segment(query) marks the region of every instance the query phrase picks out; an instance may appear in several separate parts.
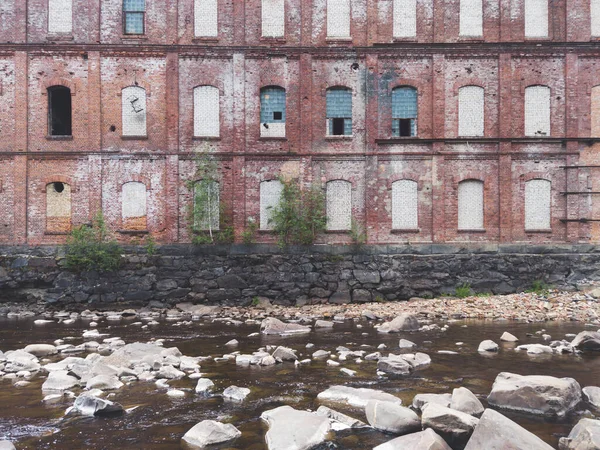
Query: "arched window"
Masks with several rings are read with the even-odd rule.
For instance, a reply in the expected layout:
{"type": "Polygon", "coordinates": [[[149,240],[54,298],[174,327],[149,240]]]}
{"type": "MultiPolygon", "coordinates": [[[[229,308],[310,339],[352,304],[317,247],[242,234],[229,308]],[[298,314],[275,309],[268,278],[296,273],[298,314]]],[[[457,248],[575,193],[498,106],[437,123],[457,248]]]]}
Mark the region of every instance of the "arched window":
{"type": "Polygon", "coordinates": [[[48,33],[72,33],[72,0],[48,0],[48,33]]]}
{"type": "Polygon", "coordinates": [[[146,106],[146,91],[142,87],[136,86],[130,86],[122,90],[122,128],[123,136],[134,136],[145,137],[147,133],[146,124],[147,115],[146,106]]]}
{"type": "Polygon", "coordinates": [[[352,196],[351,194],[352,186],[350,182],[342,180],[333,180],[326,183],[326,202],[327,224],[327,229],[335,231],[345,231],[351,229],[352,211],[352,196]]]}
{"type": "Polygon", "coordinates": [[[591,137],[600,137],[600,86],[594,86],[591,91],[591,112],[590,116],[591,120],[591,137]]]}
{"type": "Polygon", "coordinates": [[[458,230],[480,230],[484,228],[484,197],[483,182],[478,180],[466,180],[459,183],[458,188],[458,230]]]}
{"type": "Polygon", "coordinates": [[[220,222],[220,193],[219,182],[212,180],[198,180],[194,185],[194,208],[193,212],[194,224],[194,228],[199,231],[208,230],[218,230],[220,222]]]}
{"type": "Polygon", "coordinates": [[[416,37],[417,20],[416,19],[416,0],[394,0],[393,5],[393,36],[396,38],[405,38],[416,37]]]}
{"type": "Polygon", "coordinates": [[[525,182],[525,230],[547,230],[551,228],[551,182],[543,179],[535,179],[525,182]]]}
{"type": "Polygon", "coordinates": [[[401,137],[410,136],[416,136],[417,132],[417,127],[418,97],[416,88],[406,86],[394,88],[392,91],[392,135],[401,137]]]}
{"type": "Polygon", "coordinates": [[[459,120],[458,135],[468,137],[476,137],[484,135],[484,88],[477,86],[462,86],[458,92],[458,118],[459,120]]]}
{"type": "Polygon", "coordinates": [[[459,26],[460,30],[459,32],[460,36],[483,36],[483,9],[482,0],[460,0],[460,11],[459,26]]]}
{"type": "Polygon", "coordinates": [[[62,86],[52,86],[47,89],[48,97],[48,121],[49,135],[54,136],[72,136],[72,114],[71,91],[68,87],[62,86]]]}
{"type": "Polygon", "coordinates": [[[530,38],[541,38],[548,37],[548,0],[525,0],[525,37],[530,38]]]}
{"type": "Polygon", "coordinates": [[[590,0],[590,4],[591,36],[594,37],[600,37],[600,0],[590,0]]]}
{"type": "Polygon", "coordinates": [[[145,0],[123,0],[123,30],[124,34],[145,34],[145,0]]]}
{"type": "Polygon", "coordinates": [[[220,94],[218,88],[211,86],[199,86],[194,89],[194,136],[199,137],[220,137],[220,94]]]}
{"type": "Polygon", "coordinates": [[[46,187],[46,232],[55,233],[65,233],[71,231],[71,186],[62,182],[51,182],[46,187]]]}
{"type": "Polygon", "coordinates": [[[194,33],[196,37],[218,37],[218,0],[194,0],[194,33]]]}
{"type": "Polygon", "coordinates": [[[283,37],[285,32],[285,9],[284,0],[262,0],[262,37],[283,37]]]}
{"type": "Polygon", "coordinates": [[[352,135],[352,91],[344,87],[331,87],[326,92],[326,104],[327,126],[327,134],[330,136],[345,135],[352,135]]]}
{"type": "Polygon", "coordinates": [[[147,209],[146,204],[146,186],[140,182],[129,182],[122,185],[122,215],[123,229],[133,231],[147,230],[147,220],[146,213],[147,209]]]}
{"type": "Polygon", "coordinates": [[[280,87],[272,86],[263,88],[260,90],[260,133],[261,137],[286,137],[286,90],[280,87]]]}
{"type": "Polygon", "coordinates": [[[539,137],[546,136],[550,136],[550,96],[551,92],[549,87],[545,86],[530,86],[525,89],[524,121],[525,135],[539,137]]]}
{"type": "Polygon", "coordinates": [[[418,228],[418,183],[412,180],[400,180],[392,183],[392,229],[399,230],[414,230],[418,228]]]}
{"type": "Polygon", "coordinates": [[[351,11],[350,0],[327,0],[327,37],[332,38],[350,38],[350,31],[351,11]]]}
{"type": "Polygon", "coordinates": [[[271,223],[272,213],[273,215],[273,209],[278,207],[283,190],[283,184],[278,180],[269,180],[260,182],[260,230],[268,230],[273,229],[273,223],[271,223]]]}

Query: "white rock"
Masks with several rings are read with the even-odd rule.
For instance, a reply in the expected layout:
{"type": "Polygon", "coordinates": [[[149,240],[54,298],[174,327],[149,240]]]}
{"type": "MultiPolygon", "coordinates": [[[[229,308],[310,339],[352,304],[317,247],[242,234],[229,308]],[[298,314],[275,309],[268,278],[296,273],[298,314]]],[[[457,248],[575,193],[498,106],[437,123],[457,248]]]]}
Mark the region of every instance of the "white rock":
{"type": "Polygon", "coordinates": [[[64,370],[62,371],[56,371],[50,372],[48,377],[42,386],[42,391],[63,391],[71,388],[79,384],[79,380],[72,376],[68,375],[68,371],[64,370]]]}
{"type": "Polygon", "coordinates": [[[185,392],[181,390],[175,389],[170,389],[167,393],[168,396],[174,398],[181,398],[185,397],[185,392]]]}
{"type": "Polygon", "coordinates": [[[321,402],[327,402],[344,404],[359,408],[364,408],[369,400],[375,400],[386,401],[394,403],[401,404],[401,399],[392,395],[379,390],[364,388],[356,388],[345,386],[338,386],[333,386],[318,394],[317,399],[321,402]]]}
{"type": "Polygon", "coordinates": [[[421,430],[421,422],[417,414],[410,409],[402,406],[396,403],[382,401],[372,400],[365,405],[365,413],[369,424],[376,429],[386,432],[398,434],[405,434],[416,431],[421,430]]]}
{"type": "Polygon", "coordinates": [[[242,387],[230,386],[223,391],[223,398],[232,401],[237,401],[241,402],[251,393],[250,389],[242,387]]]}
{"type": "Polygon", "coordinates": [[[516,342],[520,340],[515,336],[508,332],[504,332],[500,338],[501,341],[506,342],[516,342]]]}
{"type": "Polygon", "coordinates": [[[497,352],[499,348],[498,344],[490,340],[485,340],[480,343],[478,348],[478,352],[497,352]]]}
{"type": "Polygon", "coordinates": [[[86,384],[86,389],[114,390],[119,389],[125,385],[115,376],[105,375],[98,375],[88,380],[86,384]]]}
{"type": "Polygon", "coordinates": [[[323,443],[326,439],[331,428],[330,422],[328,418],[317,414],[304,411],[299,411],[289,406],[282,406],[262,413],[261,419],[268,423],[269,429],[265,437],[268,450],[309,450],[323,443]]]}
{"type": "Polygon", "coordinates": [[[399,348],[404,349],[409,349],[414,348],[417,346],[414,342],[404,339],[400,339],[399,344],[399,348]]]}
{"type": "Polygon", "coordinates": [[[236,346],[240,343],[235,339],[233,339],[231,340],[226,343],[225,342],[225,346],[236,346]]]}
{"type": "Polygon", "coordinates": [[[340,366],[340,363],[336,361],[334,361],[330,359],[328,359],[326,363],[327,365],[332,367],[336,367],[340,366]]]}
{"type": "Polygon", "coordinates": [[[241,432],[234,426],[230,424],[225,424],[211,420],[205,420],[197,424],[186,433],[182,438],[187,444],[193,448],[204,448],[208,446],[219,444],[236,439],[241,436],[241,432]]]}
{"type": "Polygon", "coordinates": [[[33,355],[37,357],[51,355],[58,353],[57,349],[54,345],[44,344],[32,344],[27,346],[22,350],[33,355]]]}
{"type": "Polygon", "coordinates": [[[351,370],[347,368],[341,368],[340,371],[341,372],[349,376],[355,376],[357,372],[353,370],[351,370]]]}
{"type": "Polygon", "coordinates": [[[206,378],[199,378],[195,389],[195,392],[201,394],[206,394],[210,392],[214,388],[214,384],[210,379],[206,378]]]}

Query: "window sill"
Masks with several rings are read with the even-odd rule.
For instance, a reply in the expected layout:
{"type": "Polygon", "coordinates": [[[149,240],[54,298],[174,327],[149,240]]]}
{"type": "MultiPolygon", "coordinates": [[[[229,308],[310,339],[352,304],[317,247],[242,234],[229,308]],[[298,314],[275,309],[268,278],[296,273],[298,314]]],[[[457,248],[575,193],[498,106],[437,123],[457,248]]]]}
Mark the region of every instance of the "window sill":
{"type": "Polygon", "coordinates": [[[70,234],[70,232],[64,231],[46,231],[45,230],[44,235],[53,236],[65,236],[70,234]]]}
{"type": "Polygon", "coordinates": [[[142,235],[149,234],[149,232],[146,228],[146,230],[117,230],[118,233],[126,235],[142,235]]]}
{"type": "Polygon", "coordinates": [[[393,42],[415,42],[417,41],[417,37],[415,36],[408,36],[406,37],[393,37],[393,42]]]}
{"type": "Polygon", "coordinates": [[[121,138],[123,140],[148,140],[148,136],[147,135],[143,136],[136,136],[122,135],[121,138]]]}
{"type": "Polygon", "coordinates": [[[390,136],[392,137],[388,139],[401,140],[405,140],[416,139],[419,137],[415,135],[416,136],[390,136]]]}
{"type": "Polygon", "coordinates": [[[484,41],[484,37],[482,36],[460,36],[459,34],[458,41],[461,42],[482,42],[484,41]]]}
{"type": "Polygon", "coordinates": [[[543,234],[552,233],[552,230],[550,229],[525,229],[525,233],[530,234],[528,233],[539,234],[543,234]]]}
{"type": "Polygon", "coordinates": [[[261,36],[260,40],[261,42],[270,43],[278,43],[282,44],[286,43],[286,38],[282,36],[280,37],[275,37],[261,36]]]}
{"type": "Polygon", "coordinates": [[[342,43],[351,43],[352,41],[352,37],[326,37],[326,42],[335,43],[337,42],[342,43]]]}
{"type": "Polygon", "coordinates": [[[391,234],[397,234],[412,233],[412,234],[416,233],[420,233],[421,230],[418,228],[414,229],[393,229],[391,230],[391,234]]]}
{"type": "Polygon", "coordinates": [[[269,136],[265,136],[263,137],[259,137],[258,141],[287,141],[288,139],[288,138],[284,136],[284,137],[269,136]]]}
{"type": "Polygon", "coordinates": [[[121,41],[126,42],[137,42],[148,41],[149,38],[145,35],[144,34],[136,35],[132,35],[123,35],[120,37],[121,41]]]}
{"type": "Polygon", "coordinates": [[[325,135],[325,140],[330,140],[334,141],[339,140],[351,140],[353,139],[353,135],[327,135],[326,137],[325,135]]]}
{"type": "Polygon", "coordinates": [[[70,33],[63,33],[65,34],[59,33],[55,33],[57,34],[48,34],[46,38],[47,41],[73,41],[74,39],[73,35],[70,33]]]}
{"type": "Polygon", "coordinates": [[[486,233],[487,230],[485,229],[458,229],[457,232],[460,233],[486,233]]]}
{"type": "Polygon", "coordinates": [[[533,37],[529,37],[525,36],[524,39],[525,41],[530,42],[540,41],[541,42],[547,41],[551,41],[551,38],[548,36],[533,37]]]}
{"type": "Polygon", "coordinates": [[[217,43],[219,42],[219,38],[215,36],[204,36],[206,37],[197,36],[192,39],[193,44],[194,43],[217,43]]]}
{"type": "Polygon", "coordinates": [[[55,141],[71,141],[73,140],[73,136],[71,135],[47,135],[46,138],[46,140],[55,141]]]}
{"type": "Polygon", "coordinates": [[[220,141],[222,137],[218,136],[193,136],[192,139],[194,141],[220,141]]]}

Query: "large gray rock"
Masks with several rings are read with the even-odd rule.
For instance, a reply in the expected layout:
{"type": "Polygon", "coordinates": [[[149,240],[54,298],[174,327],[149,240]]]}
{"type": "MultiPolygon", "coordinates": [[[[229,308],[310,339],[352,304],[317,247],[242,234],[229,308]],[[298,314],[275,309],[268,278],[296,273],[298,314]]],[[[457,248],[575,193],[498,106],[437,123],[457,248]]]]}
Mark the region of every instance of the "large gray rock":
{"type": "Polygon", "coordinates": [[[520,340],[515,336],[512,334],[508,332],[504,332],[500,338],[501,341],[506,342],[516,342],[520,340]]]}
{"type": "Polygon", "coordinates": [[[0,440],[0,450],[16,450],[15,446],[9,441],[7,440],[0,440]]]}
{"type": "Polygon", "coordinates": [[[476,396],[471,391],[464,387],[460,387],[453,390],[450,408],[473,416],[478,417],[484,412],[484,408],[482,404],[476,396]]]}
{"type": "Polygon", "coordinates": [[[577,424],[571,431],[567,438],[560,438],[559,445],[560,450],[600,450],[600,420],[596,420],[585,418],[580,420],[577,424]]]}
{"type": "Polygon", "coordinates": [[[485,340],[480,343],[478,348],[478,352],[497,352],[499,348],[498,344],[490,340],[485,340]]]}
{"type": "Polygon", "coordinates": [[[583,399],[591,406],[596,409],[600,411],[600,387],[589,386],[582,389],[583,399]]]}
{"type": "Polygon", "coordinates": [[[204,448],[208,446],[222,443],[230,441],[240,437],[242,433],[237,428],[231,424],[225,424],[212,420],[204,420],[193,427],[184,435],[182,439],[186,444],[192,448],[204,448]]]}
{"type": "Polygon", "coordinates": [[[125,385],[115,376],[103,375],[97,375],[87,381],[86,385],[86,389],[114,390],[119,389],[125,385]]]}
{"type": "Polygon", "coordinates": [[[48,377],[45,381],[42,386],[42,391],[62,391],[70,389],[78,385],[79,381],[76,377],[70,376],[66,370],[60,370],[56,371],[50,372],[48,377]]]}
{"type": "Polygon", "coordinates": [[[242,402],[250,394],[251,390],[247,388],[235,386],[231,385],[223,391],[223,398],[228,400],[238,402],[242,402]]]}
{"type": "Polygon", "coordinates": [[[199,378],[194,392],[205,395],[209,394],[212,389],[214,389],[214,384],[211,379],[205,378],[199,378]]]}
{"type": "Polygon", "coordinates": [[[28,371],[32,372],[41,370],[41,366],[37,357],[36,356],[22,350],[17,350],[15,351],[8,352],[5,354],[6,362],[4,372],[11,372],[28,371]]]}
{"type": "Polygon", "coordinates": [[[429,403],[422,407],[422,415],[421,419],[423,428],[431,428],[437,433],[454,449],[459,450],[464,448],[478,423],[479,420],[470,415],[438,405],[429,403]]]}
{"type": "Polygon", "coordinates": [[[100,416],[117,415],[123,413],[123,408],[120,404],[88,394],[81,394],[75,401],[73,409],[83,415],[90,416],[100,416]]]}
{"type": "Polygon", "coordinates": [[[28,345],[23,349],[24,351],[34,355],[37,357],[51,355],[58,353],[57,349],[54,345],[44,344],[32,344],[28,345]]]}
{"type": "Polygon", "coordinates": [[[487,400],[490,405],[499,408],[552,417],[553,416],[562,417],[574,408],[582,399],[582,391],[580,385],[573,378],[558,378],[547,376],[523,376],[506,372],[502,372],[497,376],[487,400]]]}
{"type": "Polygon", "coordinates": [[[280,346],[276,348],[277,349],[273,352],[272,356],[277,359],[278,358],[282,360],[283,361],[295,361],[298,359],[295,353],[292,349],[287,347],[280,346]]]}
{"type": "Polygon", "coordinates": [[[268,450],[308,450],[323,443],[326,439],[331,429],[330,421],[327,417],[304,411],[300,411],[288,406],[282,406],[262,413],[261,419],[268,423],[269,429],[265,437],[268,450]]]}
{"type": "Polygon", "coordinates": [[[106,366],[123,367],[131,368],[143,362],[153,365],[155,362],[159,366],[163,364],[174,364],[178,366],[181,353],[176,347],[168,348],[164,348],[154,344],[138,343],[132,343],[124,346],[118,349],[110,355],[105,358],[100,362],[106,366]]]}
{"type": "Polygon", "coordinates": [[[576,336],[571,343],[571,347],[584,351],[600,351],[600,332],[588,331],[583,331],[576,336]]]}
{"type": "Polygon", "coordinates": [[[442,438],[430,428],[429,428],[424,431],[403,436],[401,436],[376,447],[372,450],[452,450],[442,438]]]}
{"type": "Polygon", "coordinates": [[[418,394],[413,398],[412,407],[417,410],[422,410],[423,406],[429,403],[433,403],[442,406],[446,407],[450,407],[452,399],[452,395],[447,393],[443,394],[418,394]]]}
{"type": "Polygon", "coordinates": [[[261,333],[267,335],[280,335],[299,334],[308,333],[312,330],[310,327],[292,323],[285,323],[278,319],[272,317],[268,317],[262,321],[261,326],[261,333]]]}
{"type": "Polygon", "coordinates": [[[421,421],[415,412],[408,408],[402,406],[396,403],[374,400],[370,400],[365,407],[365,413],[369,424],[376,429],[386,432],[398,434],[405,434],[417,431],[421,429],[421,421]]]}
{"type": "Polygon", "coordinates": [[[486,409],[480,419],[479,423],[464,450],[552,450],[553,448],[536,436],[496,411],[490,409],[486,409]]]}
{"type": "Polygon", "coordinates": [[[370,400],[377,400],[391,402],[400,405],[401,403],[401,399],[392,395],[379,390],[364,388],[356,388],[345,386],[333,386],[318,394],[317,399],[323,402],[339,403],[359,408],[364,408],[370,400]]]}
{"type": "Polygon", "coordinates": [[[413,369],[411,365],[402,358],[398,357],[394,355],[390,355],[389,357],[380,358],[377,364],[377,370],[383,372],[388,375],[396,376],[401,375],[406,375],[410,373],[413,369]]]}
{"type": "Polygon", "coordinates": [[[342,413],[334,410],[322,405],[317,409],[316,414],[329,418],[332,422],[332,427],[334,421],[344,426],[344,428],[362,428],[367,427],[367,424],[359,420],[342,413]]]}
{"type": "Polygon", "coordinates": [[[416,331],[420,329],[419,323],[417,317],[411,314],[403,314],[398,316],[391,321],[383,324],[378,328],[378,332],[385,333],[396,333],[404,331],[416,331]]]}

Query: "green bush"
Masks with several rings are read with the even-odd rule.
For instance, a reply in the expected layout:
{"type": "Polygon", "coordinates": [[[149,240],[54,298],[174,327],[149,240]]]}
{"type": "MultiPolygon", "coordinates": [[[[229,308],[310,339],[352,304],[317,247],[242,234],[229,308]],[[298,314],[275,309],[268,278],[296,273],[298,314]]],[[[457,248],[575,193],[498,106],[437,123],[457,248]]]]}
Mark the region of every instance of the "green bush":
{"type": "Polygon", "coordinates": [[[455,289],[455,297],[460,298],[465,298],[470,296],[474,294],[469,283],[463,283],[455,289]]]}
{"type": "Polygon", "coordinates": [[[152,235],[148,235],[145,240],[144,245],[144,247],[148,256],[152,256],[156,254],[157,250],[156,246],[156,242],[153,236],[152,235]]]}
{"type": "Polygon", "coordinates": [[[356,249],[361,249],[365,244],[367,240],[367,235],[365,230],[363,226],[352,218],[351,223],[350,236],[352,240],[353,244],[356,249]]]}
{"type": "Polygon", "coordinates": [[[117,270],[121,264],[121,257],[122,249],[115,240],[110,237],[101,211],[94,218],[91,225],[82,225],[73,229],[67,239],[65,247],[66,265],[69,269],[80,272],[83,271],[97,271],[104,272],[117,270]]]}
{"type": "Polygon", "coordinates": [[[541,280],[534,280],[531,285],[531,287],[525,292],[529,293],[533,293],[541,295],[545,295],[547,294],[550,287],[547,285],[541,280]]]}
{"type": "Polygon", "coordinates": [[[248,223],[246,229],[242,233],[242,240],[244,244],[251,244],[255,243],[256,239],[256,235],[258,228],[258,223],[254,220],[250,220],[253,218],[249,218],[248,223]]]}

